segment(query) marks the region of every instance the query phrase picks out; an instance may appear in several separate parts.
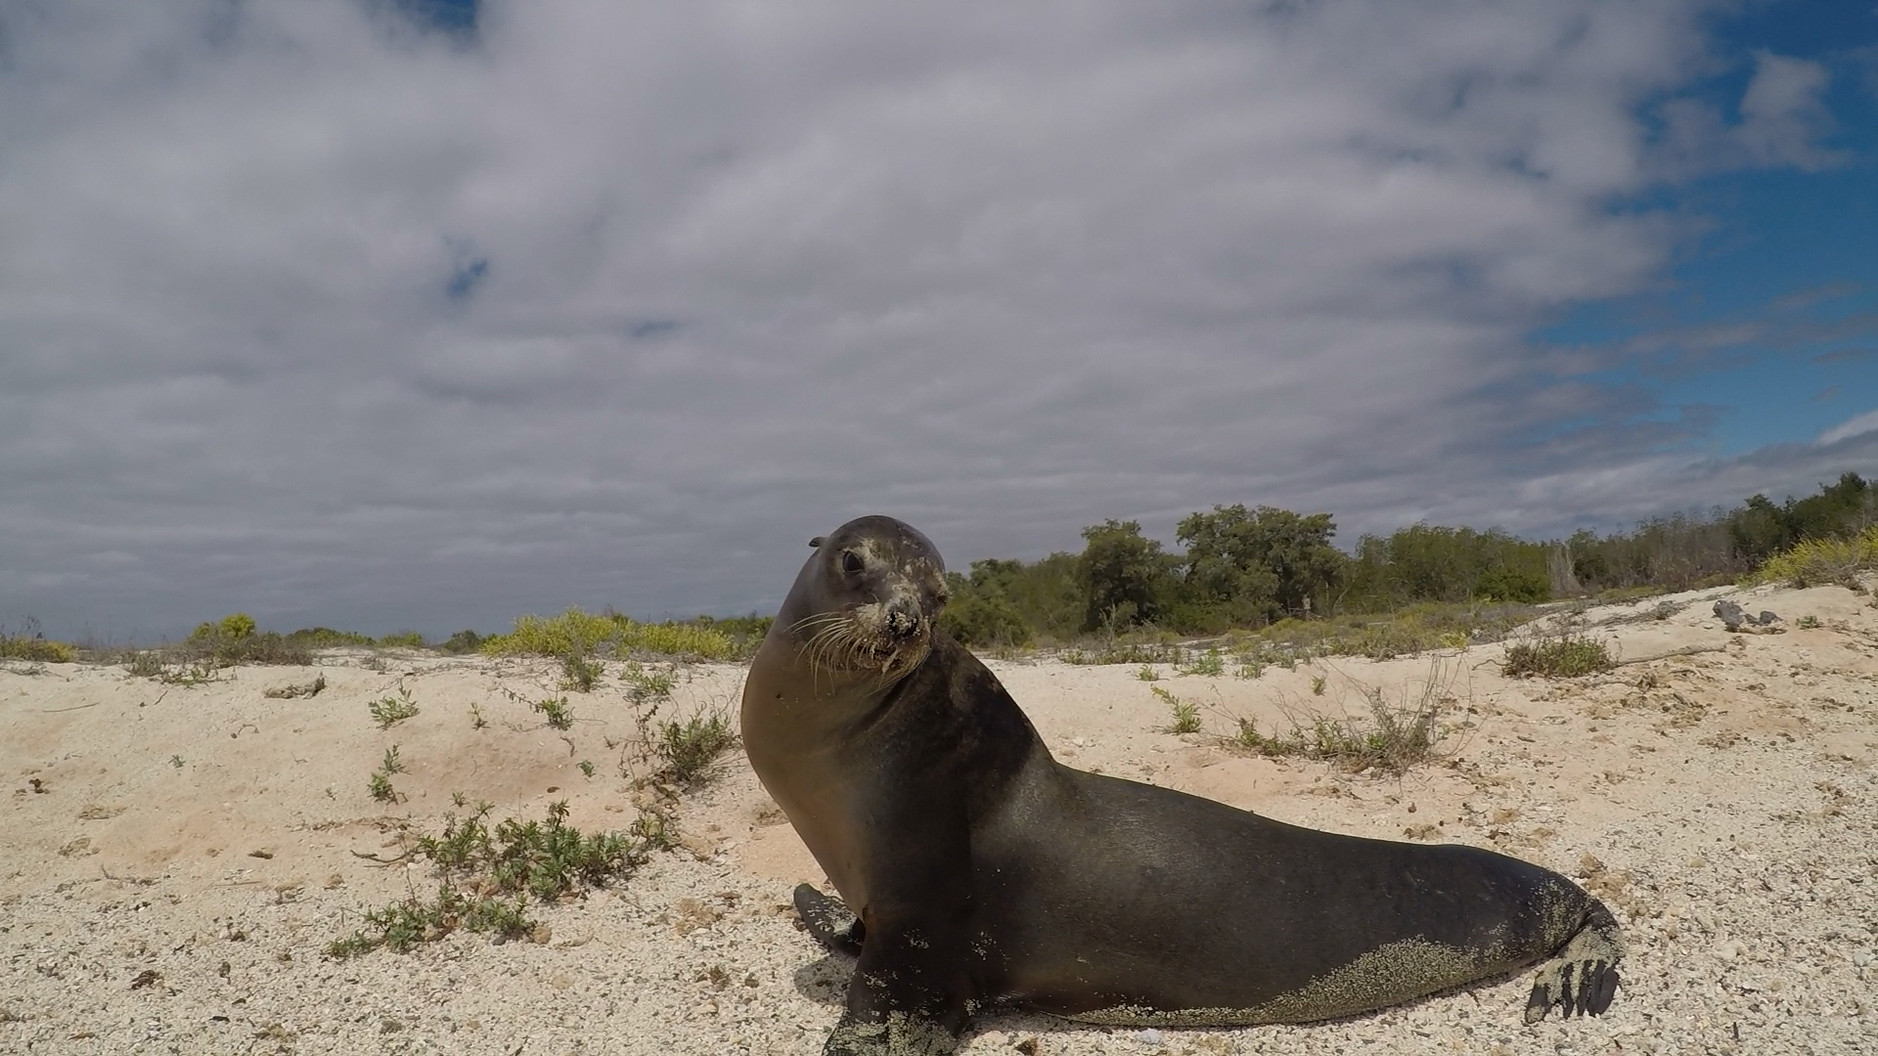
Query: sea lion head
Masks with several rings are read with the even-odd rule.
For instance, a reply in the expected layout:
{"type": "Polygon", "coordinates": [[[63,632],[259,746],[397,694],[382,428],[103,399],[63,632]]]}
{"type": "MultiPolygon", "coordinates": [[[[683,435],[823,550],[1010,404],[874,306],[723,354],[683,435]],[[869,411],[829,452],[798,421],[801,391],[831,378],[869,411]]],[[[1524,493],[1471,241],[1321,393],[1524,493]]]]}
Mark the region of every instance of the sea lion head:
{"type": "Polygon", "coordinates": [[[903,522],[887,516],[871,515],[851,520],[827,536],[810,541],[815,553],[807,560],[777,618],[777,630],[791,638],[799,658],[819,671],[835,673],[872,673],[892,680],[917,667],[930,650],[934,623],[947,599],[944,561],[927,536],[903,522]]]}

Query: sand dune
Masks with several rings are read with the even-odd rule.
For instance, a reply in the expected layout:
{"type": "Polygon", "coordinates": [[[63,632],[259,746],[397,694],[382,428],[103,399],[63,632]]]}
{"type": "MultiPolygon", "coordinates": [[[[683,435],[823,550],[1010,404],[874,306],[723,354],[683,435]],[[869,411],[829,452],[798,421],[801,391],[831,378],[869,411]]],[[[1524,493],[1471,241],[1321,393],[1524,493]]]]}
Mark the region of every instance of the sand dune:
{"type": "MultiPolygon", "coordinates": [[[[399,854],[401,833],[435,831],[457,793],[530,818],[562,799],[580,828],[624,828],[636,815],[635,714],[616,666],[593,694],[571,694],[572,729],[551,729],[526,701],[559,694],[552,663],[332,652],[313,668],[236,668],[201,686],[166,685],[107,666],[11,664],[0,672],[0,1053],[819,1053],[852,963],[823,953],[798,929],[785,905],[792,884],[823,877],[737,754],[676,808],[683,841],[622,885],[540,910],[541,940],[500,944],[462,932],[412,952],[333,960],[321,952],[373,906],[435,887],[427,867],[373,862],[399,854]],[[367,778],[394,744],[405,767],[389,805],[367,794],[367,778]],[[416,716],[381,730],[367,705],[402,688],[421,708],[416,716]],[[274,700],[265,690],[325,676],[318,697],[274,700]]],[[[1164,666],[1157,685],[1201,706],[1206,734],[1166,734],[1167,706],[1130,667],[1076,667],[1046,660],[991,663],[1060,758],[1077,766],[1180,788],[1297,823],[1363,835],[1467,842],[1515,853],[1576,877],[1602,895],[1625,924],[1631,948],[1623,989],[1607,1018],[1524,1026],[1522,977],[1341,1023],[1228,1031],[1110,1031],[1017,1012],[981,1014],[963,1051],[1000,1054],[1034,1038],[1036,1053],[1849,1053],[1878,1047],[1878,614],[1868,596],[1834,588],[1704,592],[1591,611],[1591,628],[1627,662],[1611,673],[1570,680],[1505,680],[1493,645],[1376,663],[1347,659],[1268,668],[1257,678],[1183,676],[1164,666]],[[1305,712],[1363,711],[1367,691],[1409,700],[1432,684],[1454,724],[1439,761],[1399,777],[1241,754],[1219,743],[1246,716],[1268,731],[1305,712]],[[1783,616],[1786,634],[1729,635],[1709,608],[1722,595],[1783,616]]],[[[684,669],[666,715],[735,705],[743,673],[732,665],[684,669]]],[[[1257,914],[1258,906],[1217,906],[1195,912],[1257,914]]]]}

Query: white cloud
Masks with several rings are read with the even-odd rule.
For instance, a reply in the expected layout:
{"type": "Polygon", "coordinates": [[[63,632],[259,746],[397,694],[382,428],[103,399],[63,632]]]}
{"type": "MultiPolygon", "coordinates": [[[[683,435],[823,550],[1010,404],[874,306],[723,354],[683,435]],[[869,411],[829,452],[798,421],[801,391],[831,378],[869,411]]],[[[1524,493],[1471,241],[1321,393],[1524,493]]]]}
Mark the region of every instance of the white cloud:
{"type": "Polygon", "coordinates": [[[1868,434],[1878,430],[1878,408],[1852,418],[1820,434],[1815,443],[1820,446],[1830,446],[1851,438],[1868,434]]]}
{"type": "Polygon", "coordinates": [[[1661,175],[1680,178],[1744,166],[1792,166],[1811,171],[1846,161],[1846,153],[1826,147],[1822,141],[1835,126],[1824,100],[1830,77],[1823,63],[1758,50],[1753,53],[1753,71],[1738,104],[1739,120],[1729,123],[1716,106],[1689,96],[1672,96],[1657,108],[1663,136],[1654,160],[1661,175]]]}
{"type": "MultiPolygon", "coordinates": [[[[1523,528],[1578,510],[1657,502],[1697,424],[1636,425],[1637,393],[1554,383],[1521,336],[1573,302],[1632,292],[1656,280],[1687,229],[1664,217],[1605,210],[1660,177],[1675,143],[1654,143],[1636,109],[1710,71],[1700,3],[1523,5],[1340,3],[1226,11],[1213,4],[1090,3],[1057,9],[992,4],[490,3],[474,43],[398,29],[387,6],[337,0],[70,2],[4,17],[0,116],[0,373],[0,582],[24,583],[0,607],[151,634],[242,606],[272,620],[447,630],[576,602],[651,614],[767,605],[785,586],[804,539],[860,511],[896,512],[925,526],[956,560],[1076,546],[1079,527],[1110,515],[1172,518],[1219,501],[1331,508],[1350,527],[1388,527],[1401,510],[1523,528]],[[463,297],[448,288],[478,260],[488,265],[463,297]]],[[[1805,63],[1762,55],[1736,135],[1763,162],[1803,163],[1820,87],[1805,63]]]]}

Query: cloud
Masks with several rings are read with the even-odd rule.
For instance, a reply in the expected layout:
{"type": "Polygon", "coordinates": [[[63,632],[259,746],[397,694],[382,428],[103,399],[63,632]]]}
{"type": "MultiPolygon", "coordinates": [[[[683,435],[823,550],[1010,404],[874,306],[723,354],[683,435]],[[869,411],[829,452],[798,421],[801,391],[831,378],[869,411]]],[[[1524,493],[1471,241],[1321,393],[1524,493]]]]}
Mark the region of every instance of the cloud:
{"type": "Polygon", "coordinates": [[[1873,410],[1852,418],[1822,433],[1815,442],[1819,446],[1831,446],[1851,438],[1865,435],[1878,430],[1878,410],[1873,410]]]}
{"type": "Polygon", "coordinates": [[[1677,94],[1662,102],[1656,111],[1662,130],[1655,159],[1664,177],[1683,178],[1739,167],[1793,167],[1811,171],[1843,163],[1850,155],[1825,146],[1823,141],[1835,128],[1824,98],[1831,79],[1826,64],[1758,50],[1752,53],[1753,71],[1736,105],[1739,120],[1728,122],[1720,106],[1692,95],[1677,94]]]}
{"type": "MultiPolygon", "coordinates": [[[[1638,112],[1712,72],[1702,3],[1138,5],[600,4],[563,0],[476,5],[472,31],[421,32],[389,6],[340,0],[155,0],[130,6],[73,0],[1,14],[0,325],[8,335],[0,394],[0,609],[147,637],[242,607],[272,624],[491,629],[517,613],[610,603],[642,615],[767,608],[782,593],[808,538],[862,511],[894,512],[923,526],[955,560],[1076,547],[1079,527],[1115,515],[1161,524],[1218,502],[1332,509],[1352,532],[1424,517],[1529,528],[1580,510],[1626,515],[1679,494],[1683,478],[1732,487],[1731,470],[1685,471],[1704,437],[1702,416],[1662,416],[1645,392],[1558,375],[1524,335],[1570,305],[1649,287],[1692,229],[1673,213],[1614,209],[1711,144],[1655,136],[1638,112]]],[[[1728,140],[1733,164],[1812,164],[1820,83],[1806,63],[1763,54],[1728,140]]],[[[1759,471],[1810,473],[1803,452],[1759,471]]]]}

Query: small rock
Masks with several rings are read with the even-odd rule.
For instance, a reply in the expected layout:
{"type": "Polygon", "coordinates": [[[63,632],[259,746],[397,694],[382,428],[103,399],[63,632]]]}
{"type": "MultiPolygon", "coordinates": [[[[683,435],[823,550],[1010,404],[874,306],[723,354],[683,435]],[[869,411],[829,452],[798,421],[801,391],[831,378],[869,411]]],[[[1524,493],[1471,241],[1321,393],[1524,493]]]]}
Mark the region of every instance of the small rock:
{"type": "Polygon", "coordinates": [[[1140,1043],[1149,1047],[1160,1047],[1163,1043],[1163,1034],[1158,1029],[1148,1028],[1138,1032],[1135,1039],[1140,1043]]]}

